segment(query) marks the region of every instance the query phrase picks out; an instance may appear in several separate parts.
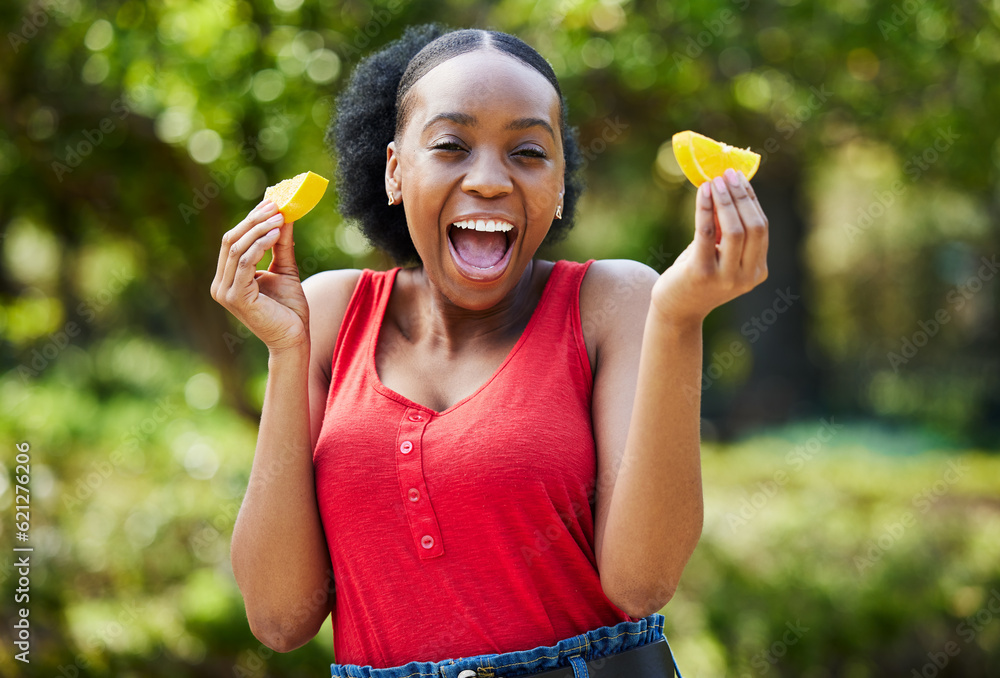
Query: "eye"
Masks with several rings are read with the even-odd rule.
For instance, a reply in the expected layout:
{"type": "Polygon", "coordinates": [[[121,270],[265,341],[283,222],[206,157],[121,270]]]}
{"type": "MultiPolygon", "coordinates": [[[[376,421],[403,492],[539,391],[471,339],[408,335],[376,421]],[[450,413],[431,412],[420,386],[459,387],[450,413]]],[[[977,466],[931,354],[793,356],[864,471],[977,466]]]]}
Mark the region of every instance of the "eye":
{"type": "Polygon", "coordinates": [[[526,148],[518,151],[517,154],[533,158],[546,158],[547,156],[543,150],[535,148],[526,148]]]}
{"type": "Polygon", "coordinates": [[[437,150],[454,151],[463,151],[465,150],[462,146],[457,143],[453,142],[442,142],[432,147],[437,150]]]}

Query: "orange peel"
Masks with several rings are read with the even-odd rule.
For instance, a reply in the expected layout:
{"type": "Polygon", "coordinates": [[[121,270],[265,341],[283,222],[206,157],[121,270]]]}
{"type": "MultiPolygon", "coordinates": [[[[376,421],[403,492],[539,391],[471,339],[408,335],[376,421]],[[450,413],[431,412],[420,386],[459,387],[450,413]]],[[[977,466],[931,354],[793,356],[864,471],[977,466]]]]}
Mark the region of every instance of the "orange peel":
{"type": "Polygon", "coordinates": [[[279,212],[283,215],[286,223],[298,221],[316,206],[326,191],[329,182],[326,178],[309,171],[285,180],[267,188],[264,195],[264,199],[273,201],[278,207],[279,212]]]}

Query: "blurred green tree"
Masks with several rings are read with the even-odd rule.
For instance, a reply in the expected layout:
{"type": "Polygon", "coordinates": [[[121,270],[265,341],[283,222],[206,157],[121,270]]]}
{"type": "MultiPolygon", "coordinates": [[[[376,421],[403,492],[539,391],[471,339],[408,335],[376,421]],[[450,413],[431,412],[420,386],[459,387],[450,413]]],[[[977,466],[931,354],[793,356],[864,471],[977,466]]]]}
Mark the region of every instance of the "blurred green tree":
{"type": "MultiPolygon", "coordinates": [[[[689,129],[754,149],[764,157],[754,184],[771,221],[770,280],[759,289],[710,315],[703,379],[707,438],[819,412],[929,424],[939,432],[980,444],[994,443],[1000,426],[996,225],[1000,216],[1000,10],[995,2],[946,3],[939,0],[780,2],[563,0],[495,3],[330,0],[18,0],[0,5],[0,423],[6,437],[29,431],[50,455],[38,473],[45,542],[51,548],[37,604],[49,620],[38,641],[57,649],[43,661],[53,675],[92,660],[91,675],[261,675],[314,669],[324,656],[323,647],[272,658],[265,647],[250,648],[235,589],[226,571],[224,544],[244,487],[266,363],[264,348],[209,297],[221,238],[260,198],[266,185],[308,169],[329,175],[333,164],[322,141],[337,93],[350,68],[410,24],[436,20],[515,32],[554,64],[584,146],[589,191],[572,238],[545,255],[581,258],[630,257],[663,271],[690,240],[694,190],[678,172],[668,145],[673,132],[689,129]],[[129,621],[130,634],[109,635],[114,623],[129,621]],[[242,416],[213,409],[217,396],[242,416]],[[80,647],[75,639],[98,634],[94,647],[80,647]]],[[[302,275],[345,266],[386,267],[325,200],[295,234],[302,275]]],[[[700,558],[729,582],[714,597],[703,587],[714,642],[737,654],[749,643],[724,612],[729,601],[756,590],[763,603],[773,601],[784,571],[729,576],[745,559],[728,561],[713,541],[700,558]]],[[[945,639],[997,580],[983,565],[970,584],[956,574],[947,584],[955,602],[920,599],[933,638],[945,639]]],[[[833,668],[860,666],[866,638],[841,620],[822,646],[808,646],[819,657],[852,655],[833,668]]],[[[911,614],[892,587],[895,574],[871,586],[891,592],[894,612],[880,616],[866,601],[855,603],[888,643],[906,632],[902,616],[911,614]]],[[[925,566],[895,554],[888,569],[910,583],[953,547],[949,536],[964,522],[949,512],[925,566]]],[[[794,579],[766,617],[766,633],[777,633],[814,571],[794,579]]],[[[927,661],[910,635],[883,666],[927,661]]],[[[957,565],[987,537],[954,537],[957,565]]],[[[993,630],[979,636],[983,653],[993,652],[993,630]]],[[[820,581],[812,598],[835,608],[820,581]]]]}

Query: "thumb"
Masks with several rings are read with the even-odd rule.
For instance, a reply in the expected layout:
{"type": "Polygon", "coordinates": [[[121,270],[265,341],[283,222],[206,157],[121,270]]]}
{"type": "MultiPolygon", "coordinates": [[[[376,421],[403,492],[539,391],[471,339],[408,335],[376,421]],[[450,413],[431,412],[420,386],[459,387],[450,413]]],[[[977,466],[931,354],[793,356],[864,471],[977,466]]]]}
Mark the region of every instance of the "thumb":
{"type": "Polygon", "coordinates": [[[293,228],[294,222],[288,222],[281,226],[279,236],[277,241],[273,247],[273,257],[268,269],[271,272],[283,275],[289,275],[298,276],[298,270],[294,251],[293,228]]]}
{"type": "Polygon", "coordinates": [[[694,238],[692,244],[696,261],[703,266],[714,268],[716,261],[716,231],[719,227],[716,222],[710,182],[705,181],[698,189],[696,201],[695,228],[694,238]]]}

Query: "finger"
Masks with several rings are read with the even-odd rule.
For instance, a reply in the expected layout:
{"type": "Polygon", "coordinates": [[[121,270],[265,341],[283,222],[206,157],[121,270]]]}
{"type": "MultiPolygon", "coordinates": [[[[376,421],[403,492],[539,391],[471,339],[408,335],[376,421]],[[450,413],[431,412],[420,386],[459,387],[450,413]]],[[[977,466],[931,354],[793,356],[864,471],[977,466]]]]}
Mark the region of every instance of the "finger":
{"type": "Polygon", "coordinates": [[[293,228],[294,222],[289,222],[282,226],[280,235],[274,246],[273,258],[268,268],[269,271],[279,274],[298,277],[298,270],[294,251],[293,228]]]}
{"type": "Polygon", "coordinates": [[[233,255],[237,256],[241,255],[233,250],[240,238],[248,231],[259,223],[273,215],[277,210],[277,206],[269,200],[264,200],[252,209],[245,218],[223,236],[215,278],[213,282],[213,292],[217,292],[226,277],[227,262],[233,255]]]}
{"type": "Polygon", "coordinates": [[[766,252],[766,227],[762,212],[750,197],[747,188],[748,184],[742,172],[738,173],[732,169],[727,169],[724,174],[745,231],[745,238],[741,261],[742,269],[756,281],[756,271],[761,265],[760,259],[762,252],[766,252]]]}
{"type": "Polygon", "coordinates": [[[733,272],[738,271],[744,245],[745,231],[727,184],[723,177],[716,177],[711,183],[714,207],[722,233],[720,264],[721,268],[733,272]]]}
{"type": "Polygon", "coordinates": [[[751,201],[766,226],[768,221],[768,220],[764,211],[760,204],[753,187],[749,180],[744,175],[743,178],[745,188],[751,201]]]}
{"type": "Polygon", "coordinates": [[[265,252],[273,246],[280,235],[280,229],[276,226],[269,231],[251,243],[247,249],[237,261],[232,289],[238,299],[243,299],[254,286],[257,270],[256,266],[263,258],[265,252]]]}
{"type": "MultiPolygon", "coordinates": [[[[230,248],[221,283],[223,291],[231,288],[236,282],[237,271],[246,269],[244,258],[249,249],[260,239],[274,229],[280,227],[283,222],[283,215],[277,213],[255,225],[235,243],[230,248]]],[[[244,278],[239,282],[244,285],[249,284],[250,279],[244,278]]],[[[263,256],[263,250],[260,257],[253,261],[254,268],[263,256]]],[[[271,235],[268,247],[272,246],[276,238],[271,235]]]]}
{"type": "Polygon", "coordinates": [[[713,272],[717,265],[717,261],[715,241],[715,213],[713,208],[714,202],[710,182],[705,182],[699,187],[696,198],[695,233],[693,244],[695,261],[698,267],[705,273],[713,272]]]}
{"type": "Polygon", "coordinates": [[[761,240],[760,264],[760,273],[763,277],[754,281],[757,283],[762,282],[767,276],[767,254],[769,247],[769,221],[761,205],[749,180],[745,176],[741,176],[746,191],[750,199],[763,226],[763,232],[761,240]]]}

